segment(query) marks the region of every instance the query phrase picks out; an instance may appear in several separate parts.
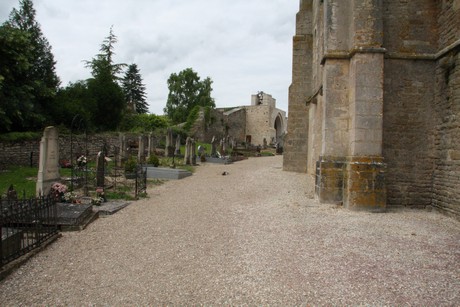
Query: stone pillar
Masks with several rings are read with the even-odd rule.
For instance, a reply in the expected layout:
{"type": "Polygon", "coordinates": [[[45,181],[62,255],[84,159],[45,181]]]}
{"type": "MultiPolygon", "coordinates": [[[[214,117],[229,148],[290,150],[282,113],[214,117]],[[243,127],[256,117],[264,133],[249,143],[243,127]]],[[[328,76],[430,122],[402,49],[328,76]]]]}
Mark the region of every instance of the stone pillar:
{"type": "Polygon", "coordinates": [[[51,185],[55,182],[60,180],[59,165],[59,153],[58,134],[58,130],[54,127],[50,126],[50,127],[45,128],[43,136],[40,143],[39,165],[38,176],[37,174],[36,194],[37,196],[42,195],[46,195],[50,191],[51,185]]]}
{"type": "Polygon", "coordinates": [[[211,143],[211,157],[216,157],[217,155],[217,140],[215,136],[213,136],[211,143]]]}
{"type": "Polygon", "coordinates": [[[300,9],[296,17],[296,33],[293,39],[292,85],[289,88],[289,97],[287,133],[284,144],[283,167],[284,171],[307,172],[308,146],[309,109],[306,104],[307,99],[314,91],[312,84],[312,67],[313,51],[312,46],[313,40],[312,17],[312,0],[302,0],[300,3],[300,9]]]}

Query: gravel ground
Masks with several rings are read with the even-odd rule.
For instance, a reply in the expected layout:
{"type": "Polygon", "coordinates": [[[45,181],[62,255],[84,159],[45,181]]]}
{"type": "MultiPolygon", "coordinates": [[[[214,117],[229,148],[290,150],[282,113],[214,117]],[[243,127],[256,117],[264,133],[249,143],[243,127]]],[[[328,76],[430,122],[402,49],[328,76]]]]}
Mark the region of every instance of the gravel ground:
{"type": "Polygon", "coordinates": [[[0,283],[0,306],[22,305],[102,305],[116,306],[127,305],[315,305],[460,306],[460,222],[437,213],[417,210],[395,210],[385,213],[353,212],[330,205],[320,205],[312,199],[312,188],[307,182],[305,175],[282,171],[282,157],[255,158],[229,165],[206,164],[198,167],[194,176],[149,189],[150,198],[133,203],[113,216],[99,219],[83,231],[63,234],[62,238],[37,255],[0,283]]]}

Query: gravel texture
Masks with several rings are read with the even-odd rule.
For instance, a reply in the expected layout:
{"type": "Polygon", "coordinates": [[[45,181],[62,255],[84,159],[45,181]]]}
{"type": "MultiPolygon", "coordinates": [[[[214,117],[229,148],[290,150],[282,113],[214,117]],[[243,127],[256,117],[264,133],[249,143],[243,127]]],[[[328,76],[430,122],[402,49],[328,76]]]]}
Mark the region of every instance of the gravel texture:
{"type": "Polygon", "coordinates": [[[384,213],[353,212],[331,205],[319,205],[312,197],[312,187],[303,174],[282,172],[282,156],[249,159],[229,165],[206,164],[199,166],[194,176],[149,188],[149,198],[134,203],[112,216],[98,219],[82,232],[64,233],[63,237],[38,254],[0,283],[0,306],[33,305],[112,306],[139,305],[243,305],[308,306],[328,305],[460,306],[460,222],[435,212],[399,209],[384,213]]]}

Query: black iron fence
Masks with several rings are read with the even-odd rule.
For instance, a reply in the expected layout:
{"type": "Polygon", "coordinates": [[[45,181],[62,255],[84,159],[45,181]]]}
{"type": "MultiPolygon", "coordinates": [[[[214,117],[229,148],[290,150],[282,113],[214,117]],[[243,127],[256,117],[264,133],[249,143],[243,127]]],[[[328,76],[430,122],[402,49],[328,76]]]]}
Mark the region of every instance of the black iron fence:
{"type": "Polygon", "coordinates": [[[0,267],[18,258],[39,247],[52,237],[58,233],[58,228],[56,224],[57,218],[57,212],[55,200],[47,195],[43,197],[19,200],[0,199],[0,233],[1,237],[0,250],[0,259],[1,257],[0,267]]]}

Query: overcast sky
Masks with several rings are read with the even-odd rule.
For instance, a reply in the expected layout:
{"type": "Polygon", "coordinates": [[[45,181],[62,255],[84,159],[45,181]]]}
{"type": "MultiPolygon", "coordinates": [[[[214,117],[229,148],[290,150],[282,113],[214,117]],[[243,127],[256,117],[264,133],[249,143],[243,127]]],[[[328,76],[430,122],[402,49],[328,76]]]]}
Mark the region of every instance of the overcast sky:
{"type": "MultiPolygon", "coordinates": [[[[261,91],[271,94],[277,101],[277,107],[287,111],[288,89],[291,82],[292,40],[295,30],[295,16],[299,7],[299,0],[76,0],[33,0],[37,14],[36,18],[44,35],[50,43],[55,57],[57,73],[63,85],[90,77],[90,70],[84,67],[83,61],[92,59],[99,51],[100,46],[112,26],[118,42],[115,46],[115,61],[119,63],[137,64],[146,87],[150,113],[162,114],[168,96],[167,80],[171,73],[177,73],[186,68],[193,68],[202,79],[209,76],[214,81],[212,94],[218,107],[250,105],[251,95],[261,91]]],[[[19,0],[0,0],[0,22],[6,21],[13,7],[19,8],[19,0]]]]}

